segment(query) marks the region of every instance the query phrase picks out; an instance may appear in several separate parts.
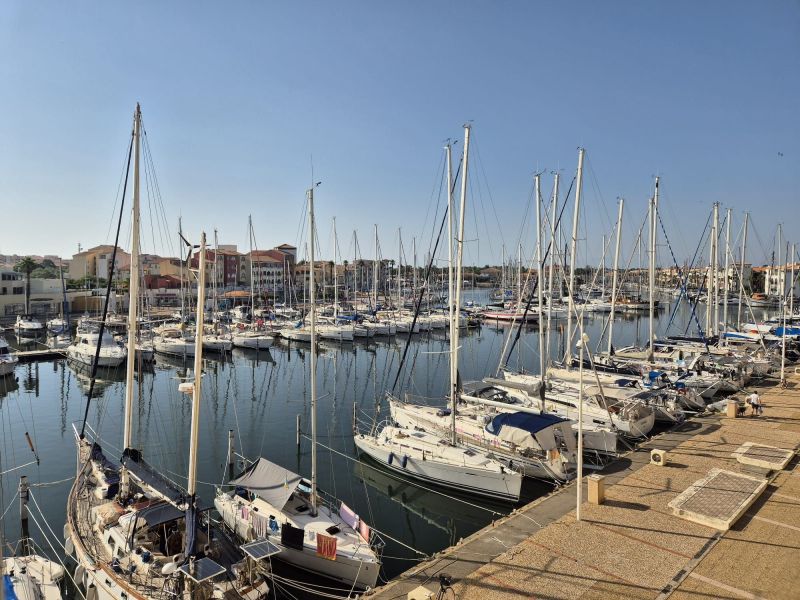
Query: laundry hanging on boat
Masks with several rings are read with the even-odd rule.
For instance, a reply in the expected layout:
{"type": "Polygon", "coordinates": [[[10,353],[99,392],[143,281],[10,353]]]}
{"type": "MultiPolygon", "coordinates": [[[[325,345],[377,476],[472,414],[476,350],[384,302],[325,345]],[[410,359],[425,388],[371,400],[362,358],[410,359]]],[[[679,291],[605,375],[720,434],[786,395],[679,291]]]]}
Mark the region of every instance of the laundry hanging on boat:
{"type": "Polygon", "coordinates": [[[337,538],[319,533],[317,535],[317,554],[327,559],[336,560],[337,538]]]}
{"type": "Polygon", "coordinates": [[[281,542],[284,546],[298,550],[303,550],[303,543],[305,535],[304,529],[295,527],[288,523],[284,523],[281,529],[281,542]]]}
{"type": "Polygon", "coordinates": [[[370,536],[371,531],[369,526],[362,520],[359,525],[359,532],[363,539],[367,542],[369,542],[370,536]]]}
{"type": "Polygon", "coordinates": [[[339,510],[339,514],[343,521],[348,525],[355,530],[357,530],[359,525],[360,517],[351,509],[343,502],[342,502],[339,510]]]}

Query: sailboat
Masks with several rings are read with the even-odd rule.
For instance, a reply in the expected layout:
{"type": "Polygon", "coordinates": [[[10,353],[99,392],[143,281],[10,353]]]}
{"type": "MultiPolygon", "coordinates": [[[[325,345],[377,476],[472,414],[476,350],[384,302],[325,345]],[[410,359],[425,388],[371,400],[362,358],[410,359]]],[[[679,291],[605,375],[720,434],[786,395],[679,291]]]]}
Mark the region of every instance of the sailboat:
{"type": "Polygon", "coordinates": [[[236,487],[232,493],[218,490],[214,503],[224,522],[239,538],[248,543],[270,543],[280,550],[279,559],[296,567],[352,587],[367,589],[376,585],[381,565],[379,551],[383,544],[379,536],[343,504],[336,506],[326,502],[317,489],[316,410],[317,403],[316,382],[316,316],[314,270],[314,217],[313,188],[308,191],[310,233],[310,310],[311,372],[312,470],[310,482],[263,457],[249,466],[242,475],[229,482],[236,487]]]}
{"type": "Polygon", "coordinates": [[[0,337],[0,377],[3,377],[7,375],[13,374],[19,360],[16,354],[12,352],[10,347],[6,340],[2,337],[0,337]]]}
{"type": "MultiPolygon", "coordinates": [[[[263,328],[259,329],[256,323],[252,323],[249,329],[244,325],[233,334],[232,339],[233,345],[237,347],[253,349],[258,350],[270,348],[274,342],[274,335],[263,328]]],[[[254,236],[251,215],[248,217],[250,252],[250,306],[255,307],[253,260],[253,242],[254,236]]]]}
{"type": "MultiPolygon", "coordinates": [[[[449,302],[450,346],[450,426],[447,434],[418,429],[409,429],[386,423],[370,433],[354,432],[354,443],[359,450],[385,467],[411,478],[455,489],[464,493],[518,502],[523,477],[520,472],[490,456],[485,450],[473,449],[457,443],[456,414],[459,386],[457,374],[459,333],[456,318],[460,313],[460,302],[463,277],[462,265],[467,174],[470,126],[466,124],[461,193],[455,292],[453,297],[453,261],[452,256],[453,226],[452,173],[451,167],[450,146],[446,145],[447,157],[448,221],[450,298],[455,298],[455,302],[449,302]]],[[[390,394],[390,402],[397,402],[390,394]]]]}
{"type": "MultiPolygon", "coordinates": [[[[76,580],[86,588],[86,597],[95,600],[111,600],[214,597],[229,600],[257,600],[269,593],[267,583],[253,565],[254,559],[232,544],[209,522],[200,527],[200,516],[210,507],[202,504],[196,493],[202,371],[202,339],[195,337],[194,381],[181,383],[178,389],[192,396],[188,481],[187,489],[180,489],[146,462],[141,452],[132,446],[135,349],[135,336],[130,334],[126,379],[122,464],[115,464],[105,456],[97,438],[91,441],[87,435],[85,418],[79,430],[75,427],[78,456],[78,471],[67,501],[66,548],[77,559],[76,580]]],[[[135,149],[130,293],[132,298],[137,297],[139,280],[139,169],[141,113],[137,103],[132,144],[135,149]]],[[[206,244],[204,233],[201,237],[198,279],[197,318],[201,323],[204,309],[206,244]]],[[[135,332],[137,305],[135,301],[129,303],[128,327],[135,332]]]]}
{"type": "MultiPolygon", "coordinates": [[[[0,520],[0,596],[9,600],[63,600],[61,585],[65,574],[64,568],[59,564],[35,552],[33,541],[28,535],[28,515],[27,502],[29,491],[26,476],[21,476],[19,489],[22,538],[13,545],[4,540],[3,533],[2,520],[0,520]],[[10,548],[13,553],[9,556],[3,556],[5,548],[10,548]]],[[[0,480],[4,469],[0,463],[0,480]]]]}

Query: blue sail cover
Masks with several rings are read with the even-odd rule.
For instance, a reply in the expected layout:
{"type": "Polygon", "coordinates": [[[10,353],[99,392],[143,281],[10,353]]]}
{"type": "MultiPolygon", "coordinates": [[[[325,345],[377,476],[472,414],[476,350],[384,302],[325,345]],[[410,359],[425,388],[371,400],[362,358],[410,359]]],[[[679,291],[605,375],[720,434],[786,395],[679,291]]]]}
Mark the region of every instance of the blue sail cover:
{"type": "Polygon", "coordinates": [[[496,416],[485,427],[486,431],[494,435],[499,435],[502,428],[507,426],[527,431],[532,435],[542,430],[567,420],[552,414],[534,414],[519,412],[515,413],[503,413],[496,416]]]}

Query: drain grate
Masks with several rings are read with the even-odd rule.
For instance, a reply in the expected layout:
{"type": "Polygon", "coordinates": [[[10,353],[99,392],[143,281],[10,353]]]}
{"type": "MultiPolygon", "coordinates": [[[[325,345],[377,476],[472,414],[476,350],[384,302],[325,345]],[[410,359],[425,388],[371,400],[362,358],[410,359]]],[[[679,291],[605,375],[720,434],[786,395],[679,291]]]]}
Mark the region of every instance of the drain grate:
{"type": "Polygon", "coordinates": [[[774,470],[781,470],[785,468],[795,454],[794,450],[755,444],[751,442],[746,442],[736,450],[733,454],[740,463],[774,470]]]}
{"type": "Polygon", "coordinates": [[[767,480],[720,469],[712,469],[706,477],[694,483],[668,504],[676,515],[691,521],[721,530],[728,530],[767,487],[767,480]]]}

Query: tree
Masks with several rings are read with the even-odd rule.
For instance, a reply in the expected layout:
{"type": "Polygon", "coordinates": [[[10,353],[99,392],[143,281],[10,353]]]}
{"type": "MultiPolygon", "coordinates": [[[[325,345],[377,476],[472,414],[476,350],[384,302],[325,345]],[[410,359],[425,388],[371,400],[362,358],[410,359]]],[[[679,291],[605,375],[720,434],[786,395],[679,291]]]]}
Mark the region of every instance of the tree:
{"type": "Polygon", "coordinates": [[[14,267],[14,271],[27,274],[26,275],[25,311],[27,315],[30,311],[30,284],[31,274],[39,265],[30,257],[25,257],[14,267]]]}

